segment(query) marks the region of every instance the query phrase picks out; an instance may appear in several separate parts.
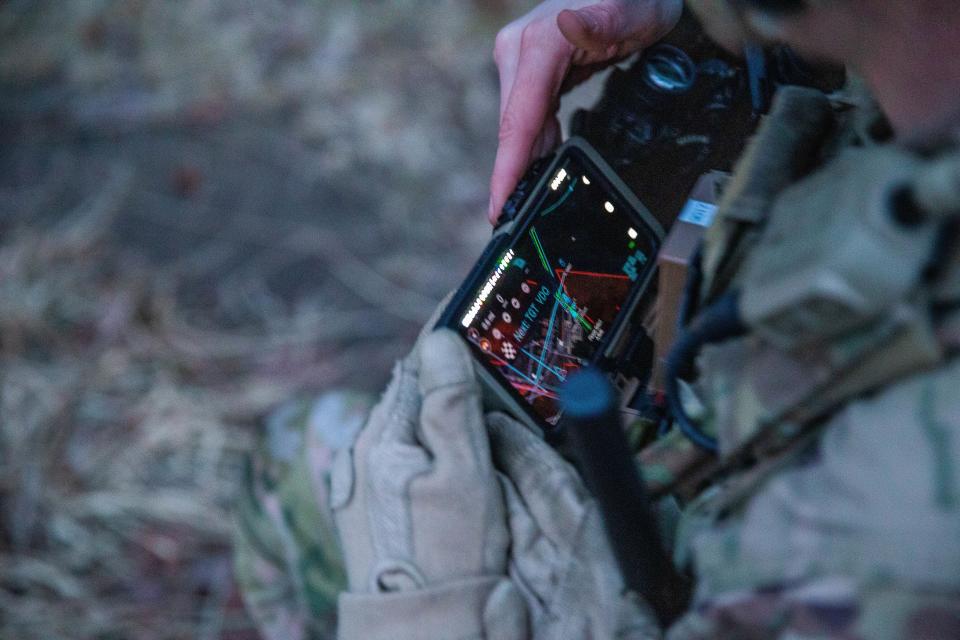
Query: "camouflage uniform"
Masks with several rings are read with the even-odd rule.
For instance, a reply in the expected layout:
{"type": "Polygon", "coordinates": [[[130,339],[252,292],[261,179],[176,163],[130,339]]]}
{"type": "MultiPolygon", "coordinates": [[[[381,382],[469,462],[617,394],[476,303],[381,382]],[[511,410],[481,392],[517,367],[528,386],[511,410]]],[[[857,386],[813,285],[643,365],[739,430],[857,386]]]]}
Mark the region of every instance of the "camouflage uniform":
{"type": "MultiPolygon", "coordinates": [[[[691,612],[669,630],[668,638],[960,638],[960,382],[956,305],[960,291],[960,259],[955,247],[941,256],[939,278],[925,285],[922,277],[899,298],[881,299],[878,312],[845,331],[843,310],[830,308],[819,318],[816,307],[794,310],[746,336],[705,348],[699,361],[698,410],[704,429],[719,440],[720,456],[709,460],[675,434],[640,454],[650,485],[693,497],[681,518],[675,542],[676,561],[693,565],[698,584],[691,612]],[[929,308],[951,309],[933,320],[929,308]]],[[[960,162],[946,152],[945,170],[907,151],[876,145],[868,133],[878,114],[861,91],[845,97],[839,107],[858,100],[860,108],[838,122],[821,95],[788,88],[746,152],[704,245],[702,299],[736,288],[745,308],[750,290],[773,279],[778,295],[790,287],[805,287],[802,259],[785,253],[810,250],[821,263],[845,251],[844,217],[870,221],[871,231],[889,218],[891,189],[915,170],[943,183],[932,188],[958,196],[960,162]],[[814,157],[823,168],[797,180],[796,171],[814,157]],[[787,263],[778,281],[778,261],[787,263]]],[[[867,269],[908,272],[906,245],[899,245],[901,255],[886,255],[867,269]]],[[[863,262],[871,251],[862,237],[846,255],[863,262]]],[[[960,211],[960,198],[946,207],[960,211]]],[[[934,242],[917,241],[930,252],[934,242]]],[[[918,271],[931,255],[913,265],[918,271]]]]}
{"type": "MultiPolygon", "coordinates": [[[[658,495],[679,495],[685,503],[673,545],[677,564],[693,567],[698,582],[692,607],[665,635],[672,640],[707,638],[960,638],[960,362],[953,356],[959,344],[960,257],[950,253],[935,286],[908,294],[948,309],[929,333],[926,320],[876,321],[843,333],[803,342],[807,330],[816,338],[816,321],[790,332],[791,346],[754,334],[705,349],[700,360],[699,417],[720,443],[720,457],[706,457],[675,431],[638,454],[647,480],[658,495]]],[[[331,451],[351,441],[371,400],[335,393],[314,402],[284,407],[268,422],[263,441],[248,470],[246,492],[238,509],[237,570],[246,601],[267,639],[334,637],[336,593],[346,582],[326,498],[331,451]]],[[[793,222],[826,215],[818,228],[828,235],[834,211],[869,206],[855,200],[903,164],[927,162],[900,150],[890,163],[867,133],[877,113],[855,93],[838,106],[853,117],[836,120],[834,110],[800,96],[799,101],[781,100],[746,154],[706,241],[704,297],[750,281],[752,256],[762,255],[793,222]],[[808,175],[801,156],[814,157],[825,169],[808,175]],[[843,155],[851,147],[860,155],[843,155]]],[[[822,235],[824,245],[844,240],[822,235]]]]}
{"type": "Polygon", "coordinates": [[[350,444],[364,422],[376,398],[347,391],[325,393],[314,401],[295,401],[278,408],[267,420],[258,446],[246,464],[242,492],[237,504],[234,546],[235,572],[246,606],[266,640],[300,640],[334,638],[336,627],[337,594],[347,586],[346,574],[329,504],[330,470],[335,450],[350,444]]]}

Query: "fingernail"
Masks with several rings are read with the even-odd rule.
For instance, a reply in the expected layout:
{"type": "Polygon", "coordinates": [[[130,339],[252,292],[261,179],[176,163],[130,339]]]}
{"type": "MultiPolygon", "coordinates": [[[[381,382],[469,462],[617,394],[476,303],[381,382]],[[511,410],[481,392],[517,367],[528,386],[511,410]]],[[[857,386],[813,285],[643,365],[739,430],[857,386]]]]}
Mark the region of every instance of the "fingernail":
{"type": "Polygon", "coordinates": [[[496,218],[493,198],[492,195],[488,203],[488,209],[487,216],[488,214],[488,219],[492,224],[496,218]]]}

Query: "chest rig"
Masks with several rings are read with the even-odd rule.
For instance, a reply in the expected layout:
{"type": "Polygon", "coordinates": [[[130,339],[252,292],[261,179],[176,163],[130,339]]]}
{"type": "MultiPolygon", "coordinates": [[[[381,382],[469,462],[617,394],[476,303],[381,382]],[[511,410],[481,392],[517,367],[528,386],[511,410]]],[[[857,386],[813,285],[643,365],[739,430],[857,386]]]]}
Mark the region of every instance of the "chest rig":
{"type": "Polygon", "coordinates": [[[957,313],[960,296],[960,256],[956,250],[960,227],[960,152],[953,149],[926,157],[897,146],[877,144],[869,132],[876,132],[879,115],[866,100],[858,106],[830,101],[817,91],[788,86],[783,90],[740,161],[704,241],[688,285],[679,338],[668,366],[668,390],[677,428],[639,454],[651,491],[692,496],[706,483],[747,469],[757,476],[812,439],[829,416],[845,404],[919,372],[938,368],[960,348],[957,313]]]}

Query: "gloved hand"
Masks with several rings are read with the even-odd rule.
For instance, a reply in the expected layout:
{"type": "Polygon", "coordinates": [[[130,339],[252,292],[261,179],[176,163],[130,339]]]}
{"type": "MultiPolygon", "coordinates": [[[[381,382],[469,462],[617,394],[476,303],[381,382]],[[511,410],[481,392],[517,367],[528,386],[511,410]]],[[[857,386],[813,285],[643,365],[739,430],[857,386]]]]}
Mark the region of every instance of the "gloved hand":
{"type": "Polygon", "coordinates": [[[350,590],[338,599],[340,640],[477,638],[518,639],[526,636],[526,611],[521,596],[507,578],[508,533],[502,495],[492,465],[477,381],[468,347],[450,330],[423,334],[412,354],[397,365],[390,385],[352,448],[337,455],[332,476],[331,503],[345,558],[350,590]]]}
{"type": "Polygon", "coordinates": [[[608,543],[597,504],[588,493],[575,469],[541,439],[515,420],[501,413],[492,413],[487,419],[494,464],[500,472],[506,500],[511,536],[510,576],[527,601],[534,640],[563,640],[589,638],[645,639],[659,638],[661,634],[654,614],[638,595],[625,593],[622,578],[608,543]]]}

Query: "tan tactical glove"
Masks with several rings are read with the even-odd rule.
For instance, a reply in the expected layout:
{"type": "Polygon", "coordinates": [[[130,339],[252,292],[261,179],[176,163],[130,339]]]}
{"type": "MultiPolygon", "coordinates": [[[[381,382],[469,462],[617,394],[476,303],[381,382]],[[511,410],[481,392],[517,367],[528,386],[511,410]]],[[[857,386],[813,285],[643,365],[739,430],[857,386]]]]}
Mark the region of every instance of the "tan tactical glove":
{"type": "Polygon", "coordinates": [[[452,332],[443,330],[422,336],[412,354],[396,366],[394,378],[352,448],[337,455],[332,478],[331,501],[345,557],[350,591],[339,598],[339,637],[343,640],[363,639],[519,639],[527,636],[526,610],[522,598],[506,576],[509,541],[502,495],[492,464],[472,358],[465,344],[452,332]]]}
{"type": "Polygon", "coordinates": [[[568,640],[592,638],[642,639],[659,638],[661,634],[653,612],[638,596],[624,593],[622,578],[608,543],[596,502],[589,495],[576,471],[548,445],[522,425],[504,414],[496,413],[488,415],[488,427],[495,466],[501,471],[511,533],[510,576],[527,600],[534,640],[568,640]]]}

